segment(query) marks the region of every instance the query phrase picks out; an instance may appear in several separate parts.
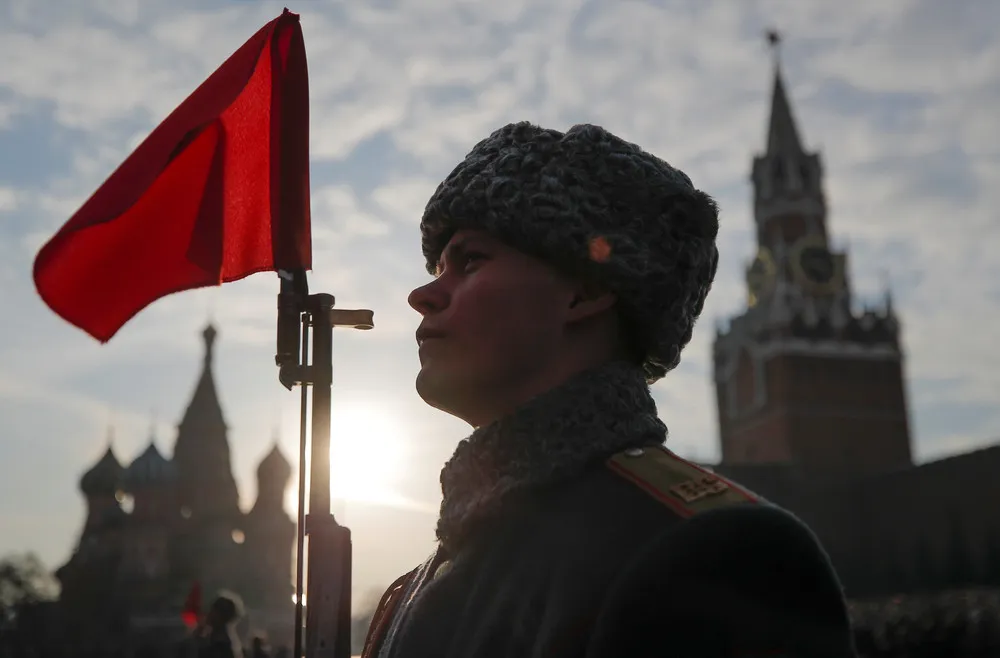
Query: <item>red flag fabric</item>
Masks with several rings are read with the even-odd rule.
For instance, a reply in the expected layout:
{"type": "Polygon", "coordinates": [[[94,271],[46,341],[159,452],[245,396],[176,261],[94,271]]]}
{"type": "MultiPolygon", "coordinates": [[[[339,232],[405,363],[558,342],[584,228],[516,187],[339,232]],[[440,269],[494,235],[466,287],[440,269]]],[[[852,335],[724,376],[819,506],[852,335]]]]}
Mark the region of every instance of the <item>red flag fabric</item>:
{"type": "Polygon", "coordinates": [[[51,309],[101,342],[106,342],[133,316],[154,301],[171,293],[234,281],[260,271],[311,269],[308,151],[308,79],[304,44],[298,15],[285,10],[282,15],[265,25],[189,96],[142,143],[40,251],[33,266],[36,289],[51,309]]]}
{"type": "Polygon", "coordinates": [[[199,621],[201,604],[201,590],[200,583],[196,581],[193,585],[187,597],[181,614],[183,623],[189,628],[193,628],[197,626],[199,621]]]}

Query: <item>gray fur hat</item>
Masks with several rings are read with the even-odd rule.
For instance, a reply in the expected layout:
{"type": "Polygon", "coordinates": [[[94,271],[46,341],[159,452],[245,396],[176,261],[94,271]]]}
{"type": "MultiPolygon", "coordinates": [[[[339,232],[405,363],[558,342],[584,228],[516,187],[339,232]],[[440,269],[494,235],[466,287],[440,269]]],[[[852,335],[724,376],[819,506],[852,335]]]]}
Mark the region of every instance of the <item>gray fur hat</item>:
{"type": "Polygon", "coordinates": [[[422,248],[428,271],[434,274],[441,253],[455,232],[466,229],[483,230],[520,251],[539,257],[566,272],[602,284],[619,297],[619,312],[650,384],[678,365],[682,348],[688,343],[715,275],[717,264],[718,207],[711,197],[695,188],[685,173],[596,125],[576,125],[564,133],[523,122],[502,127],[477,145],[438,187],[426,206],[421,222],[422,248]]]}

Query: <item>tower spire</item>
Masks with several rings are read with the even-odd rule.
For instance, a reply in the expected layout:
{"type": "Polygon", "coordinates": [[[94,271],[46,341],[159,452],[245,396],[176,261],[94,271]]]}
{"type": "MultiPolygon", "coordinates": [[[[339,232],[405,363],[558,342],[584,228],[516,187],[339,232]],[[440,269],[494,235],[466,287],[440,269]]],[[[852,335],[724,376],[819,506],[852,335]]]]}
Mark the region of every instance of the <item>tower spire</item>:
{"type": "Polygon", "coordinates": [[[772,29],[767,31],[767,39],[772,51],[774,62],[774,80],[767,143],[767,155],[776,155],[798,157],[804,152],[788,98],[781,72],[780,50],[781,36],[777,31],[772,29]]]}
{"type": "Polygon", "coordinates": [[[203,430],[209,429],[224,431],[225,424],[214,381],[213,366],[214,346],[218,333],[213,324],[208,324],[202,333],[204,343],[203,368],[194,392],[181,424],[183,426],[197,426],[203,430]]]}
{"type": "Polygon", "coordinates": [[[780,64],[780,50],[781,36],[777,29],[772,28],[766,31],[766,37],[772,52],[772,53],[776,70],[780,64]]]}
{"type": "Polygon", "coordinates": [[[891,316],[895,313],[889,272],[887,269],[883,269],[881,273],[884,301],[884,309],[887,316],[891,316]]]}
{"type": "Polygon", "coordinates": [[[159,422],[157,410],[155,407],[151,407],[149,415],[149,432],[151,439],[155,439],[157,430],[157,427],[159,422]]]}
{"type": "Polygon", "coordinates": [[[205,345],[204,362],[206,368],[210,367],[213,359],[214,349],[214,345],[217,335],[217,331],[212,323],[210,321],[202,333],[205,345]]]}
{"type": "Polygon", "coordinates": [[[213,325],[209,323],[202,333],[205,351],[202,370],[191,399],[179,425],[173,456],[182,485],[181,502],[189,507],[198,515],[203,511],[238,513],[238,493],[232,471],[230,449],[227,436],[227,428],[214,380],[212,364],[214,344],[218,334],[213,325]]]}

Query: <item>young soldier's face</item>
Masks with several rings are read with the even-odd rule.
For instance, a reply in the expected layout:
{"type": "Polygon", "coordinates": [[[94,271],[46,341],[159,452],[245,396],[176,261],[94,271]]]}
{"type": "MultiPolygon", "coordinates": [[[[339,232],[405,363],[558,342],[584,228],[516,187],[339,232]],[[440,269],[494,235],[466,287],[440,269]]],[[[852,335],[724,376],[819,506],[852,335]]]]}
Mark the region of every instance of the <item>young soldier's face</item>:
{"type": "Polygon", "coordinates": [[[464,231],[456,233],[445,249],[434,280],[410,293],[408,303],[424,317],[416,334],[421,368],[416,381],[417,393],[429,404],[478,426],[492,421],[508,400],[519,403],[518,395],[540,379],[559,354],[566,322],[566,310],[572,306],[575,288],[571,281],[540,260],[509,247],[482,232],[464,231]]]}

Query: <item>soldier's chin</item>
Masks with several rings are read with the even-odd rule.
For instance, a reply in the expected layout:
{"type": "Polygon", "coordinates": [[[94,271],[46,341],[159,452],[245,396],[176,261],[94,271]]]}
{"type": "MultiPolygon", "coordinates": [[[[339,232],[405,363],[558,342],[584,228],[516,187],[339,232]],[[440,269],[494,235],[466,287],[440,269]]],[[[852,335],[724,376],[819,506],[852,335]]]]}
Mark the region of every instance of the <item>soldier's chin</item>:
{"type": "Polygon", "coordinates": [[[461,397],[460,393],[463,388],[455,377],[446,372],[442,372],[440,368],[431,368],[424,366],[417,374],[415,384],[416,391],[423,401],[430,406],[455,416],[462,417],[461,410],[461,397]]]}
{"type": "Polygon", "coordinates": [[[424,402],[431,406],[437,407],[442,397],[447,397],[447,390],[452,387],[447,386],[447,377],[442,375],[438,369],[423,366],[417,374],[415,382],[415,387],[418,394],[424,402]]]}

